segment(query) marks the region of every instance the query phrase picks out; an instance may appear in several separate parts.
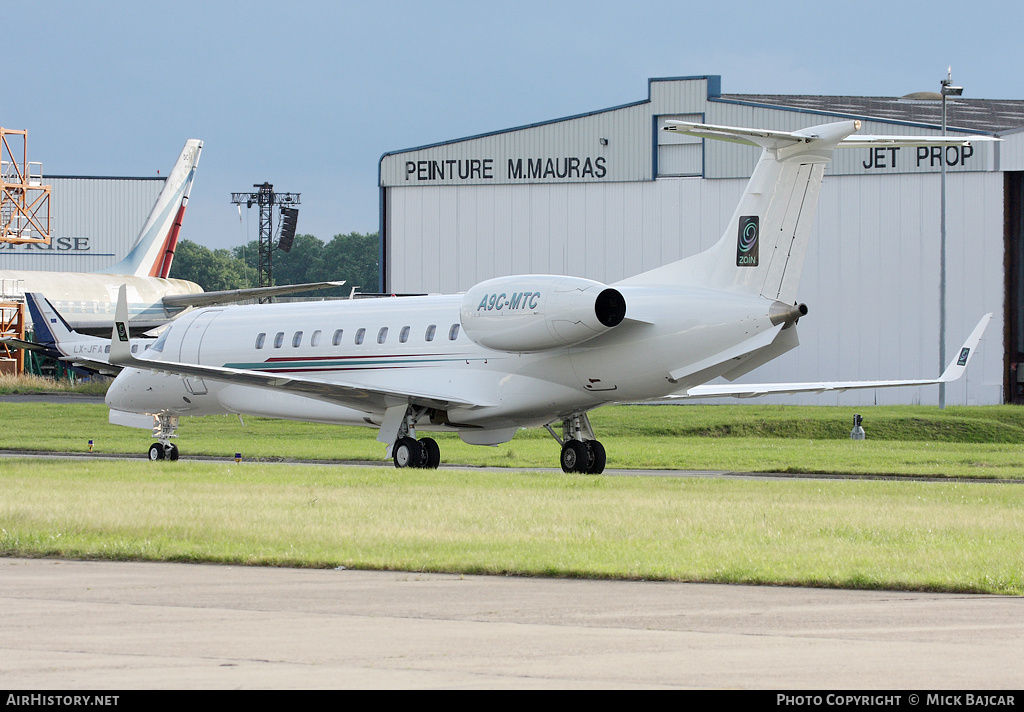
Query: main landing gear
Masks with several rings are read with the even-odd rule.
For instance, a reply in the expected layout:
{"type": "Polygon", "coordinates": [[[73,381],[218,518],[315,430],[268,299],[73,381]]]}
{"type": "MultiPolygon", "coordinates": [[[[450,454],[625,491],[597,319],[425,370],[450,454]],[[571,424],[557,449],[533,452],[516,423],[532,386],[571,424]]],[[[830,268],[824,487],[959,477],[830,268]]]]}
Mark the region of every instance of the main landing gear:
{"type": "Polygon", "coordinates": [[[175,416],[155,416],[153,435],[158,441],[151,445],[148,452],[148,456],[151,461],[156,461],[166,459],[170,461],[177,461],[179,457],[178,447],[170,442],[170,438],[178,437],[176,432],[180,420],[175,416]]]}
{"type": "Polygon", "coordinates": [[[423,417],[428,416],[428,409],[420,407],[408,406],[398,428],[397,438],[391,449],[392,458],[396,468],[438,469],[440,462],[440,450],[436,441],[429,437],[416,439],[415,425],[423,417]]]}
{"type": "Polygon", "coordinates": [[[564,472],[569,473],[600,474],[604,471],[606,463],[606,451],[601,442],[596,439],[586,413],[573,416],[562,421],[562,437],[558,436],[549,424],[545,427],[561,445],[560,463],[564,472]]]}
{"type": "Polygon", "coordinates": [[[393,460],[396,468],[403,468],[407,467],[427,469],[438,469],[440,462],[440,448],[434,439],[427,437],[417,440],[413,437],[407,435],[398,439],[393,448],[393,460]]]}

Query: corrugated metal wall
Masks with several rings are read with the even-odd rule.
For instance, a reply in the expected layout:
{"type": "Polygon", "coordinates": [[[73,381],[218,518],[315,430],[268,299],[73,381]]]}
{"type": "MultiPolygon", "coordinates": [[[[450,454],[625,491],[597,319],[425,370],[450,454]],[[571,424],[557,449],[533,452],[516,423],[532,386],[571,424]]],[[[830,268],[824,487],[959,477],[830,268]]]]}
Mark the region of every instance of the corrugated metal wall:
{"type": "Polygon", "coordinates": [[[129,251],[164,185],[166,178],[44,177],[44,182],[51,185],[50,210],[54,236],[49,246],[35,245],[0,245],[0,269],[85,272],[101,269],[117,262],[129,251]]]}
{"type": "MultiPolygon", "coordinates": [[[[387,255],[387,290],[403,292],[458,292],[490,277],[520,273],[551,273],[581,276],[609,283],[703,250],[720,237],[753,168],[760,149],[707,140],[688,156],[662,154],[678,149],[653,133],[666,117],[792,130],[827,122],[829,117],[715,100],[716,84],[701,78],[650,82],[650,100],[604,112],[443,146],[387,155],[382,160],[382,185],[386,187],[384,230],[387,255]],[[640,160],[622,158],[629,178],[528,183],[406,180],[402,167],[449,150],[452,157],[502,149],[505,154],[565,155],[600,135],[636,151],[640,160]],[[651,178],[655,175],[686,174],[700,160],[704,177],[651,178]]],[[[939,169],[909,149],[875,155],[865,148],[838,152],[824,182],[800,292],[811,313],[799,324],[802,346],[742,379],[761,382],[922,377],[939,373],[939,169]]],[[[947,360],[951,358],[983,313],[995,313],[968,377],[947,388],[947,404],[1000,403],[1003,383],[1003,179],[996,167],[996,152],[989,145],[948,170],[948,214],[947,360]]],[[[937,403],[937,387],[774,398],[782,403],[937,403]]],[[[913,127],[867,121],[861,133],[928,133],[913,127]]],[[[1009,140],[1001,147],[1000,164],[1016,163],[1024,141],[1009,140]]],[[[616,153],[608,153],[609,166],[620,166],[616,153]]]]}

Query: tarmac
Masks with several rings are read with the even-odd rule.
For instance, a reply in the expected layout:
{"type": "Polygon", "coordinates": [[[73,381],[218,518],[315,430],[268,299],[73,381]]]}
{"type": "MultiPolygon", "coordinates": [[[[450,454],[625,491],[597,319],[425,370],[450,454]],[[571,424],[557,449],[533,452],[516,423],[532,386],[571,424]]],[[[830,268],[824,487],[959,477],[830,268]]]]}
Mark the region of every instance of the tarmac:
{"type": "Polygon", "coordinates": [[[903,690],[903,705],[915,690],[1019,690],[1024,688],[1024,597],[671,583],[553,579],[156,563],[0,558],[0,686],[12,690],[297,689],[709,689],[798,690],[903,690]]]}

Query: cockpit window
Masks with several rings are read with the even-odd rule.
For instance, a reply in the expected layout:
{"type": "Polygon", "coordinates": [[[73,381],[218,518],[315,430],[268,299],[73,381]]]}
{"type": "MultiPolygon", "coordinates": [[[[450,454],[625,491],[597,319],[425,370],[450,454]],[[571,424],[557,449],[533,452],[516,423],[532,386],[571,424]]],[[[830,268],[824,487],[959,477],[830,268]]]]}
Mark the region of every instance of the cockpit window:
{"type": "Polygon", "coordinates": [[[162,333],[159,337],[152,345],[149,349],[155,352],[162,352],[167,339],[168,335],[171,331],[172,327],[167,327],[162,333]]]}

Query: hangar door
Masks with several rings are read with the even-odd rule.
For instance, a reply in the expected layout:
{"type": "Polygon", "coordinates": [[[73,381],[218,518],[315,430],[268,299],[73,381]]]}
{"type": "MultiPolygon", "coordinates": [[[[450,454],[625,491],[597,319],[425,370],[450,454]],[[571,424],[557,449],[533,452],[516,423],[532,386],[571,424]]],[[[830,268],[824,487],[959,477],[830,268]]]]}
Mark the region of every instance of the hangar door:
{"type": "Polygon", "coordinates": [[[1009,172],[1004,173],[1004,199],[1005,213],[1004,228],[1006,277],[1005,322],[1006,326],[1004,354],[1005,363],[1004,400],[1009,403],[1024,404],[1024,172],[1009,172]]]}

